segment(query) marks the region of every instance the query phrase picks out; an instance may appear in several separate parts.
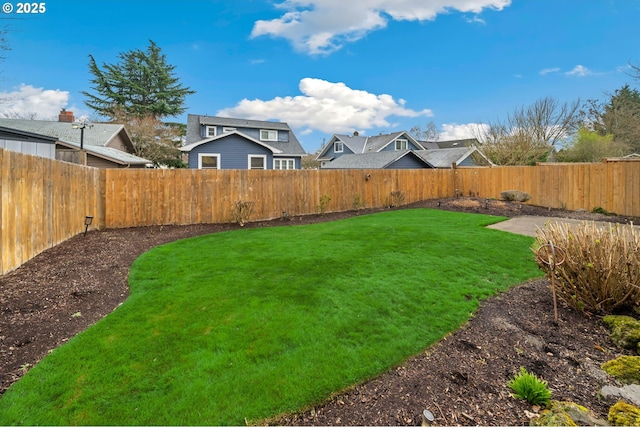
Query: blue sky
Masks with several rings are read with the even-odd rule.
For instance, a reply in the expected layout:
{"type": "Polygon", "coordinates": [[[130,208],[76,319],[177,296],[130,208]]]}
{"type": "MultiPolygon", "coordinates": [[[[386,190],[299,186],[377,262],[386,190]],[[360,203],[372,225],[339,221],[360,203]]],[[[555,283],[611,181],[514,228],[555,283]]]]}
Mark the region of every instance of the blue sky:
{"type": "MultiPolygon", "coordinates": [[[[93,55],[99,64],[116,62],[118,53],[148,46],[149,38],[159,45],[183,84],[198,92],[186,98],[187,113],[288,122],[308,152],[315,151],[336,132],[372,135],[436,123],[443,140],[468,137],[475,125],[502,118],[515,109],[547,95],[565,103],[579,99],[600,99],[625,84],[640,85],[629,76],[629,63],[640,65],[640,0],[155,0],[50,0],[43,3],[44,13],[17,14],[18,2],[4,2],[0,19],[9,49],[0,65],[0,116],[34,116],[52,120],[63,107],[74,111],[76,116],[99,120],[86,106],[81,91],[91,91],[87,55],[93,55]]],[[[186,122],[186,113],[174,120],[186,122]]]]}

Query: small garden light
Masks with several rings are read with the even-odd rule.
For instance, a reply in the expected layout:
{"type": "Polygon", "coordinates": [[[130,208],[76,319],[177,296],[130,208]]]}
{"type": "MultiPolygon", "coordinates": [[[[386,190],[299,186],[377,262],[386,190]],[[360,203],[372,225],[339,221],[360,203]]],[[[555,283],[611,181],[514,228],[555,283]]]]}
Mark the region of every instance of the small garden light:
{"type": "Polygon", "coordinates": [[[85,226],[85,230],[84,235],[86,236],[88,229],[88,228],[91,224],[93,219],[93,216],[85,216],[84,224],[85,226]]]}

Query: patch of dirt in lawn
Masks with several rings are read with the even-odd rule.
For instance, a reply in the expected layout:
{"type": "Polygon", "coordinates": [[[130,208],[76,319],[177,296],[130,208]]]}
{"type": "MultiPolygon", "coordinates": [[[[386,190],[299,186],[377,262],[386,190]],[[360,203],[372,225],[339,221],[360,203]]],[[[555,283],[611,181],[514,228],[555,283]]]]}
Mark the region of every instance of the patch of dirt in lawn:
{"type": "MultiPolygon", "coordinates": [[[[598,316],[589,317],[561,305],[559,309],[560,322],[553,323],[553,306],[548,280],[541,279],[525,283],[482,303],[480,309],[466,325],[423,353],[382,375],[334,396],[322,405],[273,421],[280,424],[304,425],[420,425],[423,409],[433,412],[437,425],[528,425],[527,412],[535,412],[535,408],[511,397],[505,383],[523,366],[547,380],[556,400],[573,400],[589,408],[604,419],[610,404],[598,395],[602,385],[614,383],[599,368],[601,363],[625,353],[613,346],[598,316]]],[[[88,232],[86,236],[80,235],[44,252],[15,270],[0,277],[0,395],[49,352],[112,311],[128,297],[128,268],[139,255],[157,245],[188,237],[240,228],[235,224],[209,224],[205,225],[147,227],[88,232]]],[[[407,207],[425,207],[512,217],[523,215],[549,216],[626,223],[633,220],[637,224],[640,219],[544,208],[518,203],[476,198],[427,200],[407,207]]],[[[296,217],[249,223],[244,228],[306,224],[339,219],[380,211],[365,209],[360,211],[296,217]]]]}

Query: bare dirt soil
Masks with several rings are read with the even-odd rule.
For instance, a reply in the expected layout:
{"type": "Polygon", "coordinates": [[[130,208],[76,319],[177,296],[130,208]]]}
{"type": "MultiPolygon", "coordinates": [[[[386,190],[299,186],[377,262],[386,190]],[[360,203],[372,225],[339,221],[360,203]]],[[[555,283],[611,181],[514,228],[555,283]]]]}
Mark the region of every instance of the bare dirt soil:
{"type": "MultiPolygon", "coordinates": [[[[432,411],[437,425],[525,425],[537,409],[510,396],[506,383],[522,366],[547,380],[556,400],[570,400],[588,407],[597,416],[605,418],[611,403],[599,396],[601,386],[616,383],[599,369],[600,364],[626,352],[613,346],[599,316],[587,316],[560,304],[558,324],[554,322],[552,298],[548,280],[540,279],[524,283],[482,303],[480,309],[467,324],[432,347],[379,377],[337,394],[321,405],[272,421],[277,424],[294,425],[420,425],[424,408],[432,411]]],[[[157,245],[188,237],[240,228],[237,224],[208,224],[204,225],[149,227],[94,231],[73,238],[44,252],[15,270],[0,277],[0,395],[49,352],[109,313],[128,297],[128,268],[139,255],[157,245]]],[[[406,207],[425,207],[512,217],[523,215],[548,216],[638,224],[640,219],[544,208],[519,203],[471,198],[452,198],[426,201],[406,207]]],[[[364,209],[359,211],[296,217],[249,223],[244,228],[305,224],[339,219],[381,210],[364,209]]]]}

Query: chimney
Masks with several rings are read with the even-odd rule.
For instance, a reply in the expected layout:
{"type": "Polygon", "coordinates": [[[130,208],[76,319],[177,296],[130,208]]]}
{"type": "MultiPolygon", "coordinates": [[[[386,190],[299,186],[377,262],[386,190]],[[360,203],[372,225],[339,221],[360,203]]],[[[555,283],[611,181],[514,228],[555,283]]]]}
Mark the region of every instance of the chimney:
{"type": "Polygon", "coordinates": [[[71,111],[67,111],[63,108],[59,114],[59,122],[72,123],[74,122],[74,113],[71,111]]]}
{"type": "Polygon", "coordinates": [[[353,132],[353,136],[359,136],[359,132],[357,130],[353,132]]]}

